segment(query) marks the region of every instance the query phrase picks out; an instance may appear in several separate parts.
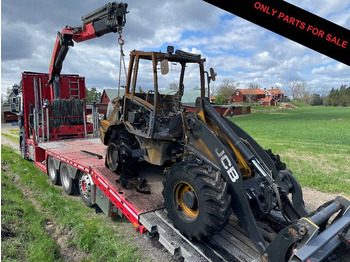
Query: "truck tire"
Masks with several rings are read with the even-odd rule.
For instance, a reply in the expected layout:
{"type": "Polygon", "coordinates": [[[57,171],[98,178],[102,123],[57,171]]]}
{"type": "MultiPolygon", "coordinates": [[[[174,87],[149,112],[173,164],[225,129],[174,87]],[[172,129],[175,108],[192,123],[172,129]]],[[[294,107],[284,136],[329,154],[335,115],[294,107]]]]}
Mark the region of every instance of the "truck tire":
{"type": "Polygon", "coordinates": [[[60,173],[61,183],[62,187],[66,194],[71,195],[73,195],[75,191],[75,184],[72,178],[70,177],[67,165],[65,163],[61,163],[60,166],[60,173]]]}
{"type": "Polygon", "coordinates": [[[222,180],[220,172],[214,170],[210,171],[209,166],[204,164],[199,164],[192,161],[185,161],[173,165],[169,170],[163,183],[164,187],[163,191],[164,203],[168,212],[168,216],[179,231],[190,239],[203,240],[212,235],[218,232],[228,223],[229,217],[232,211],[230,207],[231,197],[227,191],[228,184],[222,180]]]}
{"type": "Polygon", "coordinates": [[[82,200],[85,204],[86,206],[91,207],[93,206],[91,198],[92,188],[92,183],[90,175],[86,173],[81,172],[79,176],[79,178],[78,182],[80,195],[82,200]]]}
{"type": "Polygon", "coordinates": [[[60,175],[58,170],[56,169],[53,158],[52,157],[48,157],[47,162],[48,175],[49,175],[51,182],[55,185],[60,185],[60,175]]]}
{"type": "Polygon", "coordinates": [[[27,157],[25,144],[23,138],[20,143],[20,147],[21,155],[23,159],[28,160],[28,157],[27,157]]]}

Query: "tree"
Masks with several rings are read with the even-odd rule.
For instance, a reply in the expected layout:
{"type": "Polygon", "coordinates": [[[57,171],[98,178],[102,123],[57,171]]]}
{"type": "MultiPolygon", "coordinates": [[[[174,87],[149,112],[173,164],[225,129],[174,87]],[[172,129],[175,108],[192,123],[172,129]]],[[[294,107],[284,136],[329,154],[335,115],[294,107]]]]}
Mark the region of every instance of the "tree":
{"type": "Polygon", "coordinates": [[[334,106],[350,106],[350,86],[348,87],[345,86],[347,85],[340,85],[342,86],[338,89],[332,88],[328,96],[327,97],[327,105],[334,106]]]}
{"type": "Polygon", "coordinates": [[[314,94],[311,96],[311,100],[310,103],[312,106],[323,105],[323,97],[322,97],[318,94],[314,94]]]}
{"type": "Polygon", "coordinates": [[[95,87],[92,87],[90,91],[87,87],[86,90],[86,102],[89,103],[96,102],[100,102],[102,94],[101,93],[100,91],[99,93],[95,87]]]}
{"type": "Polygon", "coordinates": [[[294,101],[301,100],[306,91],[306,83],[298,80],[295,80],[288,83],[287,88],[288,89],[290,94],[293,98],[294,101]]]}
{"type": "Polygon", "coordinates": [[[1,104],[11,104],[12,101],[11,100],[13,93],[13,89],[12,87],[8,87],[6,91],[6,95],[2,96],[1,99],[1,104]]]}
{"type": "Polygon", "coordinates": [[[232,97],[237,88],[239,84],[238,82],[234,82],[234,80],[226,79],[219,85],[218,91],[218,95],[221,95],[223,99],[224,103],[224,104],[228,104],[232,102],[232,97]]]}
{"type": "Polygon", "coordinates": [[[223,105],[225,102],[223,96],[220,94],[218,94],[215,98],[215,104],[218,105],[223,105]]]}

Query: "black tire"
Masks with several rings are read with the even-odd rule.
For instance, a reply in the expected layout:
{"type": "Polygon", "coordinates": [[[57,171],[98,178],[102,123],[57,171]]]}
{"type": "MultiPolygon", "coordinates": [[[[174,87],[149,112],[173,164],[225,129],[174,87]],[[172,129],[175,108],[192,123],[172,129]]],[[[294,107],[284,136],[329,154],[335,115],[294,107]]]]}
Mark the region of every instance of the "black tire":
{"type": "MultiPolygon", "coordinates": [[[[115,154],[119,156],[114,159],[118,159],[119,163],[107,163],[108,155],[106,156],[106,162],[107,166],[113,171],[117,173],[121,170],[121,176],[119,180],[124,187],[130,178],[137,177],[137,170],[138,158],[132,157],[132,150],[140,148],[134,135],[129,133],[126,129],[120,129],[114,133],[111,137],[108,148],[110,149],[110,152],[114,152],[119,151],[115,154]]],[[[108,149],[106,153],[108,154],[108,149]]]]}
{"type": "Polygon", "coordinates": [[[119,148],[117,144],[120,131],[114,131],[112,135],[111,136],[110,141],[109,141],[106,153],[105,164],[110,170],[116,173],[118,173],[121,169],[121,165],[120,152],[119,148]]]}
{"type": "Polygon", "coordinates": [[[203,164],[199,164],[195,162],[180,162],[172,166],[167,173],[163,183],[164,187],[163,191],[164,203],[168,212],[168,216],[179,231],[190,239],[203,240],[212,235],[218,232],[228,223],[229,217],[232,211],[230,207],[231,197],[227,192],[227,183],[222,180],[220,172],[213,170],[209,172],[209,166],[203,164]]]}
{"type": "Polygon", "coordinates": [[[60,175],[61,183],[62,187],[66,194],[71,195],[73,195],[75,191],[75,185],[74,180],[70,177],[68,169],[68,167],[65,163],[61,163],[60,166],[60,175]]]}
{"type": "Polygon", "coordinates": [[[265,150],[266,152],[269,156],[275,165],[277,169],[277,171],[284,170],[286,169],[286,164],[280,160],[280,156],[278,154],[274,154],[271,149],[267,149],[269,150],[265,150]]]}
{"type": "Polygon", "coordinates": [[[23,159],[28,160],[28,155],[27,157],[26,150],[24,140],[22,139],[20,143],[20,147],[21,155],[23,159]]]}
{"type": "Polygon", "coordinates": [[[92,183],[90,175],[86,173],[81,172],[79,176],[78,184],[79,188],[80,195],[83,202],[84,202],[86,206],[91,207],[93,206],[91,198],[92,190],[92,183]]]}
{"type": "Polygon", "coordinates": [[[60,177],[59,170],[56,169],[53,158],[52,157],[48,157],[47,162],[47,169],[49,177],[51,181],[54,185],[60,185],[61,181],[60,182],[60,177]]]}

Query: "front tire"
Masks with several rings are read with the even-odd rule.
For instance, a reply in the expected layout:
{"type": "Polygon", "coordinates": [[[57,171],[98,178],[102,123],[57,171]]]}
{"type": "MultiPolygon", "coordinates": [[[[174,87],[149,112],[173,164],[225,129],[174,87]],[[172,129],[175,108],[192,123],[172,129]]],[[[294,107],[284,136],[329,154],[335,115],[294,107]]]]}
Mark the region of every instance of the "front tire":
{"type": "Polygon", "coordinates": [[[204,164],[199,164],[191,161],[185,161],[173,165],[167,173],[163,183],[164,187],[163,194],[165,206],[168,212],[168,216],[172,221],[175,227],[183,234],[191,239],[202,240],[220,231],[228,222],[229,217],[232,211],[230,207],[231,197],[227,192],[227,183],[222,180],[220,172],[214,170],[210,171],[209,166],[204,164]]]}

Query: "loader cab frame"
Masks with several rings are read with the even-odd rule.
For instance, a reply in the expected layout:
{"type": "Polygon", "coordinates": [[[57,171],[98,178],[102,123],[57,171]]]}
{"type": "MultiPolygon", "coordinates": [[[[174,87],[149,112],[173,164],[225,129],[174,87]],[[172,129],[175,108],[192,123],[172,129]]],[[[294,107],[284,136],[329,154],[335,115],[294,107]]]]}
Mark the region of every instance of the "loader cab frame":
{"type": "MultiPolygon", "coordinates": [[[[130,55],[129,67],[124,100],[124,122],[129,131],[137,136],[149,139],[170,140],[175,140],[169,129],[172,121],[181,110],[182,106],[181,102],[186,82],[192,75],[196,75],[196,86],[198,90],[198,96],[205,97],[205,88],[204,65],[205,59],[201,59],[200,55],[197,55],[177,50],[175,54],[171,53],[132,51],[130,55]]],[[[193,88],[193,86],[186,86],[188,88],[193,88]]]]}

